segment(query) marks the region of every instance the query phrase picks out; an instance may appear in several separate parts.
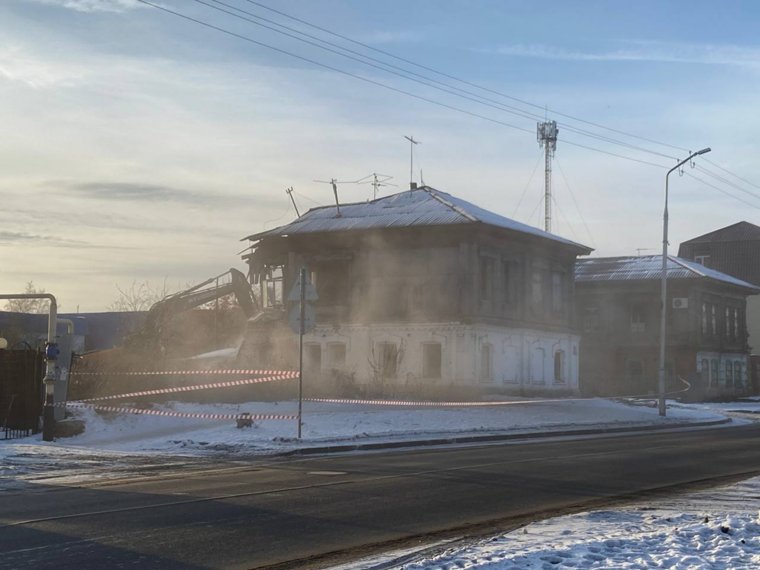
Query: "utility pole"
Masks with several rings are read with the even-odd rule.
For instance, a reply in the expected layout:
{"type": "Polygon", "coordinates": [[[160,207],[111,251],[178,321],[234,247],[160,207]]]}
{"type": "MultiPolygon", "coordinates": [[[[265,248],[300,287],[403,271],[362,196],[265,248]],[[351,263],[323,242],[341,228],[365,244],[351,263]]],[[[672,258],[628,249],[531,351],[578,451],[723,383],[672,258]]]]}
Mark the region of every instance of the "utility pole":
{"type": "Polygon", "coordinates": [[[545,232],[551,232],[551,189],[552,161],[556,148],[558,130],[556,121],[546,121],[537,125],[537,138],[540,148],[544,148],[545,152],[545,195],[544,199],[545,205],[545,232]]]}
{"type": "Polygon", "coordinates": [[[414,146],[422,143],[414,140],[413,136],[404,136],[404,138],[410,142],[410,190],[414,189],[413,174],[414,169],[413,168],[413,152],[414,146]]]}

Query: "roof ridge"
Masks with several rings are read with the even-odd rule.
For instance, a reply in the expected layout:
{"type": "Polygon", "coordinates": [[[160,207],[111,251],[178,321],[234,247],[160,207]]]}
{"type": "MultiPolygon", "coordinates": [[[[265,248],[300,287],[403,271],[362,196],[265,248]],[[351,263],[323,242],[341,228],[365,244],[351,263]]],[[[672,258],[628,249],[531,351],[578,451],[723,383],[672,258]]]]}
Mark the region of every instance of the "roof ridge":
{"type": "Polygon", "coordinates": [[[707,277],[707,275],[693,267],[680,258],[675,256],[668,255],[668,259],[679,265],[684,268],[701,277],[707,277]]]}
{"type": "Polygon", "coordinates": [[[480,220],[462,208],[457,206],[440,196],[439,191],[433,188],[425,186],[420,189],[428,193],[431,197],[472,222],[480,222],[480,220]]]}

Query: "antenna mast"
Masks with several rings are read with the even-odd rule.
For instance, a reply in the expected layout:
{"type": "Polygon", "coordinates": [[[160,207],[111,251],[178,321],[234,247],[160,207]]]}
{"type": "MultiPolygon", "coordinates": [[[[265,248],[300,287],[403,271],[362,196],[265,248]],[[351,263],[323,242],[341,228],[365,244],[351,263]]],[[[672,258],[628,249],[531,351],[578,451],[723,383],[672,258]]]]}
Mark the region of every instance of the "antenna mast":
{"type": "Polygon", "coordinates": [[[292,186],[285,190],[286,194],[289,196],[295,210],[298,218],[300,218],[301,217],[293,195],[294,190],[292,186]]]}
{"type": "Polygon", "coordinates": [[[545,148],[545,195],[544,199],[545,205],[545,232],[551,232],[551,179],[552,169],[551,162],[555,152],[556,148],[558,130],[556,121],[546,121],[537,125],[537,138],[540,148],[545,148]]]}
{"type": "Polygon", "coordinates": [[[404,138],[410,142],[410,190],[414,189],[413,174],[413,152],[414,146],[422,143],[419,141],[415,141],[413,136],[404,136],[404,138]]]}

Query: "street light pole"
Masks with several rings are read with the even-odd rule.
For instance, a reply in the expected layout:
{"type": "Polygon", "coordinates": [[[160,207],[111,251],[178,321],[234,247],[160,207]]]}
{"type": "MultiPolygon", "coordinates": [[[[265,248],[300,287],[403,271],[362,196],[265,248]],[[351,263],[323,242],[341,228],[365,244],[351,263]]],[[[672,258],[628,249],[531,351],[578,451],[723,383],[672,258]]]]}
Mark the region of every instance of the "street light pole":
{"type": "Polygon", "coordinates": [[[658,405],[659,415],[664,417],[666,414],[665,397],[665,369],[666,345],[667,283],[668,239],[668,223],[669,219],[668,212],[668,183],[670,174],[695,157],[710,152],[711,148],[709,147],[690,154],[687,158],[681,161],[667,172],[665,182],[665,204],[663,218],[662,266],[661,283],[661,309],[660,332],[659,361],[658,388],[658,405]]]}

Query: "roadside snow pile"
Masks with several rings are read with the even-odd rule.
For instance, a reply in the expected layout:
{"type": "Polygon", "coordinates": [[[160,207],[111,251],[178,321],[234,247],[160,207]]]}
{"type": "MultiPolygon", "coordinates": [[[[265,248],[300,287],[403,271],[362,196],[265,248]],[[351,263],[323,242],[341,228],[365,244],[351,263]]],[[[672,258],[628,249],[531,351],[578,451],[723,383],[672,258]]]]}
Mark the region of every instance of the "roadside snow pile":
{"type": "Polygon", "coordinates": [[[400,566],[404,570],[458,570],[466,568],[480,570],[583,569],[635,569],[666,568],[680,570],[732,570],[760,568],[760,477],[730,487],[691,494],[670,500],[662,507],[639,505],[617,510],[598,511],[565,516],[534,523],[505,535],[471,546],[445,552],[438,556],[400,566]]]}

